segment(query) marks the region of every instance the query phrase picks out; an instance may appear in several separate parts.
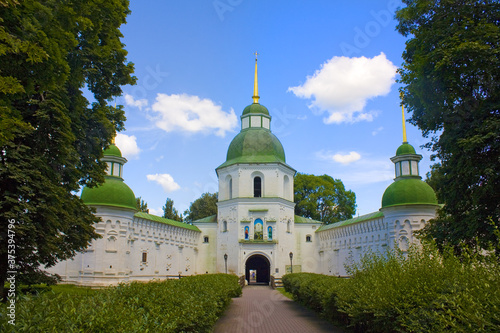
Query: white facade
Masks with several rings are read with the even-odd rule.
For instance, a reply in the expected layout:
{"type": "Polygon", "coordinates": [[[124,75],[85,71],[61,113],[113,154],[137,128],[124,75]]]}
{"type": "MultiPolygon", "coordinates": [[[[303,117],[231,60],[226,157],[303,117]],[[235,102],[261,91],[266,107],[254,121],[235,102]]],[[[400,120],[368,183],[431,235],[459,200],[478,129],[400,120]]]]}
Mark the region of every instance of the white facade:
{"type": "MultiPolygon", "coordinates": [[[[267,110],[257,104],[259,111],[242,117],[242,131],[259,131],[250,150],[254,155],[245,155],[232,151],[232,157],[217,169],[219,185],[218,215],[187,224],[173,221],[110,204],[93,204],[102,220],[94,226],[102,238],[93,241],[90,247],[70,260],[63,261],[48,270],[52,273],[57,273],[68,283],[102,286],[135,280],[145,281],[185,275],[225,272],[241,276],[245,275],[248,281],[268,283],[271,276],[278,278],[289,272],[311,272],[341,276],[346,276],[345,263],[356,261],[369,251],[382,253],[388,248],[398,247],[404,251],[415,241],[413,234],[435,216],[437,205],[416,203],[402,204],[398,193],[400,186],[391,191],[392,204],[374,213],[329,225],[294,215],[294,176],[296,171],[284,162],[284,154],[280,143],[270,133],[270,116],[266,115],[267,110]],[[266,149],[275,149],[277,160],[258,161],[260,144],[266,149]]],[[[393,158],[396,168],[396,179],[407,177],[399,185],[419,181],[418,162],[421,157],[410,150],[393,158]]],[[[117,162],[110,166],[111,174],[121,178],[124,158],[120,157],[107,157],[109,163],[117,162]]],[[[243,151],[252,141],[234,146],[243,151]]],[[[415,198],[409,190],[408,198],[415,198]]],[[[404,148],[412,147],[404,143],[404,148]]]]}
{"type": "Polygon", "coordinates": [[[138,213],[134,215],[134,211],[120,208],[97,206],[97,214],[103,220],[95,225],[96,232],[103,237],[94,241],[84,252],[78,254],[72,259],[61,262],[49,269],[50,272],[59,274],[65,282],[83,285],[105,286],[130,281],[148,281],[152,279],[164,278],[168,276],[189,275],[201,273],[197,271],[198,255],[199,231],[182,228],[149,219],[152,215],[138,213]]]}
{"type": "Polygon", "coordinates": [[[369,214],[349,220],[322,227],[318,233],[320,262],[318,273],[341,276],[347,276],[345,265],[359,260],[367,252],[383,254],[386,250],[397,247],[403,251],[407,251],[411,243],[419,241],[413,235],[414,231],[421,230],[430,219],[435,218],[436,206],[428,205],[408,205],[402,206],[385,208],[376,213],[369,214]]]}

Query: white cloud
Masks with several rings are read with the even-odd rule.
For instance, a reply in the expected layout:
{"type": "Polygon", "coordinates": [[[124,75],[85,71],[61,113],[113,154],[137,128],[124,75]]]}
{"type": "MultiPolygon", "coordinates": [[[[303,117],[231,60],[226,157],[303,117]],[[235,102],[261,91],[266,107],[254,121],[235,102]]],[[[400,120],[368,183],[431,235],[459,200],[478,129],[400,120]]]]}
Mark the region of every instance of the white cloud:
{"type": "Polygon", "coordinates": [[[346,165],[357,161],[361,159],[361,155],[354,151],[349,152],[351,153],[346,154],[336,153],[336,154],[329,152],[318,152],[317,155],[320,158],[326,160],[332,160],[335,162],[340,163],[346,165]]]}
{"type": "Polygon", "coordinates": [[[154,181],[161,185],[165,192],[172,192],[177,190],[181,187],[176,183],[171,175],[167,174],[155,174],[153,175],[147,175],[148,182],[149,181],[154,181]]]}
{"type": "Polygon", "coordinates": [[[121,133],[117,133],[115,140],[116,145],[120,150],[121,151],[123,156],[130,159],[131,158],[137,158],[139,153],[141,151],[136,142],[137,138],[134,136],[129,136],[121,133]]]}
{"type": "Polygon", "coordinates": [[[358,160],[362,157],[361,156],[359,153],[353,151],[348,154],[344,155],[338,154],[333,155],[332,158],[335,161],[342,164],[349,164],[358,160]]]}
{"type": "Polygon", "coordinates": [[[136,107],[142,110],[142,108],[148,105],[148,101],[145,99],[135,100],[132,95],[126,94],[125,97],[125,101],[127,105],[136,107]]]}
{"type": "Polygon", "coordinates": [[[162,208],[157,208],[159,209],[153,208],[148,208],[149,210],[149,214],[155,215],[158,216],[163,216],[164,212],[162,208]]]}
{"type": "Polygon", "coordinates": [[[367,159],[363,159],[352,166],[349,166],[349,170],[338,170],[335,176],[343,180],[342,181],[350,183],[363,185],[381,182],[387,182],[395,178],[394,170],[394,166],[389,159],[377,160],[367,159]]]}
{"type": "Polygon", "coordinates": [[[347,154],[341,153],[334,153],[330,151],[320,151],[315,154],[318,159],[330,162],[334,162],[332,164],[331,174],[335,174],[335,178],[341,179],[345,184],[349,183],[351,184],[364,185],[388,181],[394,178],[394,166],[389,159],[372,159],[364,154],[363,158],[359,152],[352,151],[347,154]]]}
{"type": "Polygon", "coordinates": [[[299,98],[312,99],[309,106],[312,110],[321,114],[326,111],[329,115],[323,121],[328,124],[333,123],[371,121],[377,115],[377,111],[364,111],[367,101],[372,98],[388,94],[392,85],[395,81],[397,67],[382,53],[372,58],[360,57],[334,57],[321,65],[320,69],[315,72],[313,76],[308,76],[304,84],[294,87],[289,87],[288,91],[292,92],[299,98]]]}
{"type": "Polygon", "coordinates": [[[376,129],[377,130],[372,131],[372,136],[375,136],[384,129],[382,126],[376,129]]]}
{"type": "Polygon", "coordinates": [[[223,111],[220,105],[216,105],[211,99],[201,99],[197,96],[193,96],[185,94],[176,95],[158,94],[156,98],[156,102],[152,105],[152,110],[158,114],[155,118],[156,126],[168,132],[178,130],[190,132],[194,133],[199,132],[210,132],[215,131],[215,134],[222,137],[237,126],[237,118],[233,109],[228,112],[223,111]]]}

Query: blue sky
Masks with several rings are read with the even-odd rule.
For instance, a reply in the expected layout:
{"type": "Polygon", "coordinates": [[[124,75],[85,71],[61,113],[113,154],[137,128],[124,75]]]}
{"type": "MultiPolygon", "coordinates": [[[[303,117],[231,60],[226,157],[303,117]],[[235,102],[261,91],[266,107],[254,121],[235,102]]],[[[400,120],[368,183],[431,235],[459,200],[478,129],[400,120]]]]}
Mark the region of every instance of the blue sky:
{"type": "MultiPolygon", "coordinates": [[[[215,0],[159,1],[131,1],[131,13],[122,29],[129,60],[134,62],[137,85],[123,87],[124,94],[116,102],[126,107],[126,130],[117,135],[117,144],[128,161],[124,170],[124,181],[147,202],[151,213],[161,215],[167,197],[173,199],[175,208],[182,212],[203,193],[218,191],[215,169],[225,161],[228,146],[240,128],[240,116],[245,106],[252,103],[254,63],[254,52],[258,52],[259,89],[260,103],[268,108],[272,117],[271,129],[284,146],[287,163],[299,172],[318,175],[325,174],[342,180],[345,186],[357,194],[358,215],[378,211],[384,190],[395,178],[391,158],[402,141],[401,111],[396,70],[402,63],[405,39],[395,31],[394,13],[400,1],[311,1],[215,0]]],[[[431,164],[428,151],[419,147],[427,141],[416,128],[407,123],[408,140],[424,157],[420,164],[421,175],[425,175],[431,164]]]]}

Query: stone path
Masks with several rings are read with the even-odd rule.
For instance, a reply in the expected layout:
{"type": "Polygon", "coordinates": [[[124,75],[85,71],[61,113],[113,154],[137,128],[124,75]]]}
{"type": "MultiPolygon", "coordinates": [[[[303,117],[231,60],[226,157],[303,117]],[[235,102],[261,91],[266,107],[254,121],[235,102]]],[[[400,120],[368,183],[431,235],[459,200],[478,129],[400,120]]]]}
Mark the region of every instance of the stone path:
{"type": "Polygon", "coordinates": [[[299,332],[303,333],[328,332],[341,333],[345,331],[335,327],[326,321],[318,317],[314,312],[287,298],[277,291],[268,286],[255,286],[251,285],[243,287],[243,295],[238,298],[234,298],[230,306],[216,324],[213,331],[215,333],[250,333],[254,332],[263,333],[290,333],[299,332]]]}

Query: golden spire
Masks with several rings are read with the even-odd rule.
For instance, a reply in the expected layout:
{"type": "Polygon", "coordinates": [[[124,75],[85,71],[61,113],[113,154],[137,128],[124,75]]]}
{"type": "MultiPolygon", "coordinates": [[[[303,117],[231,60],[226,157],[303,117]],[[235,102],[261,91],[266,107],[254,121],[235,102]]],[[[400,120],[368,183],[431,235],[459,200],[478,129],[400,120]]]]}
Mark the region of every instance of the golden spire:
{"type": "Polygon", "coordinates": [[[254,85],[254,95],[252,96],[253,100],[253,103],[258,103],[260,97],[258,95],[258,86],[257,69],[257,58],[258,54],[259,53],[255,52],[255,68],[254,85]]]}
{"type": "Polygon", "coordinates": [[[400,94],[400,96],[402,103],[402,118],[403,136],[403,143],[407,143],[406,127],[405,118],[404,110],[404,106],[403,102],[404,94],[402,91],[400,94]]]}

